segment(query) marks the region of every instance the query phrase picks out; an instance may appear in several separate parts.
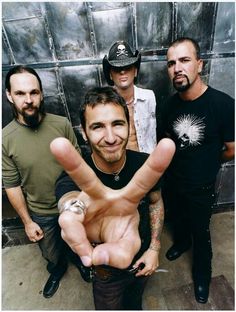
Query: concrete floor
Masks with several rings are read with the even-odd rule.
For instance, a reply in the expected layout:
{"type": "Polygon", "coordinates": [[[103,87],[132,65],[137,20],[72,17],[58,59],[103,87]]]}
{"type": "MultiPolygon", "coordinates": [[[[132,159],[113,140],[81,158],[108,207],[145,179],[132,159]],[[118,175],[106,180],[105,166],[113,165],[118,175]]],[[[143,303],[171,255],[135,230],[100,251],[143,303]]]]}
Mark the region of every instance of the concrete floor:
{"type": "MultiPolygon", "coordinates": [[[[91,284],[85,283],[82,279],[77,269],[71,264],[68,270],[62,280],[59,288],[55,295],[49,299],[45,299],[42,294],[43,287],[48,277],[48,274],[45,268],[46,264],[40,253],[38,246],[34,244],[3,248],[2,257],[2,310],[94,310],[91,287],[91,284]]],[[[151,277],[144,294],[144,302],[143,306],[145,310],[180,310],[180,307],[176,306],[174,302],[167,302],[162,293],[166,290],[192,283],[190,271],[191,269],[191,251],[184,254],[174,262],[169,262],[164,256],[166,251],[171,245],[170,234],[165,226],[162,237],[162,247],[159,268],[169,271],[165,272],[156,273],[151,277]]],[[[213,215],[211,225],[213,252],[213,277],[223,274],[234,290],[234,212],[230,212],[218,213],[213,215]]],[[[203,310],[205,305],[197,304],[196,309],[203,310]]]]}

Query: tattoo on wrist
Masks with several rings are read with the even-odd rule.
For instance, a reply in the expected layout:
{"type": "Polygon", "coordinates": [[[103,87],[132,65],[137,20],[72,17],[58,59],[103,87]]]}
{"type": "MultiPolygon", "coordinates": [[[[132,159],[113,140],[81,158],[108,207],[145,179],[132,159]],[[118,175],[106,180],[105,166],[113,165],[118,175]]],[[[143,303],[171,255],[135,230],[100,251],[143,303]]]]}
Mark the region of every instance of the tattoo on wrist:
{"type": "Polygon", "coordinates": [[[156,243],[152,242],[149,247],[150,250],[155,250],[153,251],[159,252],[159,251],[161,248],[161,244],[159,240],[158,241],[154,242],[156,243]]]}

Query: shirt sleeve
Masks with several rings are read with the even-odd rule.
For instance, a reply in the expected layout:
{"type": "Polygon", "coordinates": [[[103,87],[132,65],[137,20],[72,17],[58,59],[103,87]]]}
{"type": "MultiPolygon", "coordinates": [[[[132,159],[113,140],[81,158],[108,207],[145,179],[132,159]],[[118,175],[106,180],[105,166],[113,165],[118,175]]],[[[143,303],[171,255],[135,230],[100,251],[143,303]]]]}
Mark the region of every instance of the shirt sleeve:
{"type": "Polygon", "coordinates": [[[74,131],[69,121],[66,118],[66,137],[73,145],[80,154],[81,154],[81,150],[78,144],[76,136],[74,131]]]}
{"type": "Polygon", "coordinates": [[[8,154],[6,149],[5,146],[3,146],[2,151],[2,176],[3,184],[5,188],[9,188],[16,187],[21,185],[21,177],[16,165],[13,160],[8,154]]]}
{"type": "Polygon", "coordinates": [[[235,118],[234,99],[226,95],[224,100],[222,101],[221,106],[222,107],[221,112],[219,115],[220,119],[220,129],[223,143],[224,142],[234,142],[235,140],[235,118]]]}
{"type": "Polygon", "coordinates": [[[56,200],[59,201],[62,196],[69,192],[74,191],[80,191],[80,190],[75,183],[65,171],[63,171],[58,178],[55,185],[55,192],[56,200]]]}

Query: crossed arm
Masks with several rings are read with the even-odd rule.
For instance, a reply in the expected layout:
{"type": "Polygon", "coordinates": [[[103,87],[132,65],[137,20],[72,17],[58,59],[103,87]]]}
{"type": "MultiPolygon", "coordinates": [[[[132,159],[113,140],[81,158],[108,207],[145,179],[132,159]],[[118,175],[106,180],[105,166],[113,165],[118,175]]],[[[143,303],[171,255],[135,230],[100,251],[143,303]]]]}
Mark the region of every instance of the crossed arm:
{"type": "Polygon", "coordinates": [[[233,142],[225,142],[224,145],[225,148],[223,152],[222,153],[222,160],[225,162],[229,161],[233,159],[234,159],[235,151],[235,143],[233,142]]]}
{"type": "MultiPolygon", "coordinates": [[[[119,190],[114,190],[107,187],[102,184],[93,171],[84,161],[68,141],[62,138],[58,138],[51,143],[51,151],[67,172],[79,187],[83,191],[77,195],[76,199],[83,201],[87,208],[85,214],[77,215],[69,211],[64,212],[60,217],[60,224],[62,228],[64,238],[72,249],[80,256],[85,266],[105,264],[120,268],[125,268],[129,266],[134,256],[139,249],[141,244],[138,232],[139,217],[137,207],[139,202],[150,189],[154,186],[170,163],[175,151],[175,144],[169,139],[164,139],[160,141],[158,145],[141,168],[136,173],[127,186],[119,190]],[[90,242],[94,242],[103,243],[93,248],[90,242]]],[[[157,230],[153,237],[157,235],[159,230],[157,230]]]]}

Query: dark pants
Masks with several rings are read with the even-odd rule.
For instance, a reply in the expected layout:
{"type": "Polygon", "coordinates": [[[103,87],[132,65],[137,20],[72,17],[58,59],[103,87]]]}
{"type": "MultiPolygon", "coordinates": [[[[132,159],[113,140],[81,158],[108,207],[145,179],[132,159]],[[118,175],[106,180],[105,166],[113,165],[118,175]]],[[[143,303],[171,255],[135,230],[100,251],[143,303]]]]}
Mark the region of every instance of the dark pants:
{"type": "Polygon", "coordinates": [[[174,244],[181,247],[193,243],[193,262],[192,271],[194,280],[204,278],[211,279],[211,268],[212,252],[210,232],[209,228],[212,211],[212,207],[215,199],[214,184],[193,188],[187,187],[189,188],[182,187],[180,183],[172,184],[165,184],[162,191],[166,213],[172,226],[174,244]]]}
{"type": "Polygon", "coordinates": [[[132,275],[125,272],[125,273],[115,276],[108,278],[100,278],[96,275],[93,282],[93,292],[95,308],[97,310],[142,310],[142,296],[147,282],[150,277],[135,277],[135,275],[132,275]]]}
{"type": "Polygon", "coordinates": [[[61,229],[58,223],[58,215],[52,216],[40,216],[33,213],[31,216],[33,221],[37,223],[40,226],[44,233],[44,237],[38,243],[42,253],[42,255],[48,262],[47,269],[49,273],[54,275],[59,278],[63,276],[67,268],[67,253],[68,247],[61,237],[61,229]]]}

